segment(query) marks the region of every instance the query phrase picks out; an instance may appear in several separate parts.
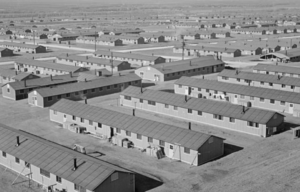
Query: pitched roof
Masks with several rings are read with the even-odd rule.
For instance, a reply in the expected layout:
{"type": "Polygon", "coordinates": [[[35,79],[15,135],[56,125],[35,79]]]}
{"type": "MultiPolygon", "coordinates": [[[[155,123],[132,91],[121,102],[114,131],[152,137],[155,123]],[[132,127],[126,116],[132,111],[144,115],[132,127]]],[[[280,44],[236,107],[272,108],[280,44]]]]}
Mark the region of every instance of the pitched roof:
{"type": "MultiPolygon", "coordinates": [[[[70,56],[61,55],[56,58],[60,59],[64,59],[76,61],[87,62],[96,64],[101,65],[107,65],[111,66],[112,65],[111,60],[99,58],[99,57],[84,56],[68,55],[70,56]]],[[[124,63],[124,62],[126,63],[128,62],[124,61],[113,60],[113,65],[116,66],[117,66],[124,63]]]]}
{"type": "Polygon", "coordinates": [[[27,44],[21,43],[7,42],[0,42],[0,45],[4,45],[17,47],[21,47],[35,49],[39,47],[44,47],[40,45],[27,44]]]}
{"type": "Polygon", "coordinates": [[[18,72],[14,70],[2,68],[0,68],[0,76],[5,77],[7,77],[12,78],[17,80],[21,80],[25,78],[30,75],[32,75],[36,77],[39,77],[36,75],[34,75],[30,73],[22,72],[18,72]]]}
{"type": "Polygon", "coordinates": [[[253,70],[267,71],[278,72],[285,73],[296,74],[300,74],[300,68],[298,67],[292,67],[284,65],[280,65],[264,64],[259,64],[255,66],[254,66],[253,70]]]}
{"type": "Polygon", "coordinates": [[[183,60],[171,62],[160,64],[152,65],[148,67],[152,67],[160,71],[161,73],[166,74],[172,73],[176,72],[189,70],[196,69],[204,67],[213,66],[221,64],[224,64],[224,62],[220,60],[216,60],[213,56],[204,56],[199,58],[183,60]]]}
{"type": "Polygon", "coordinates": [[[157,56],[153,56],[145,55],[130,53],[113,52],[101,50],[99,50],[94,53],[96,55],[102,55],[109,56],[113,55],[113,57],[117,57],[128,58],[141,60],[154,61],[159,58],[161,57],[157,56]]]}
{"type": "MultiPolygon", "coordinates": [[[[193,46],[187,45],[186,44],[185,49],[197,50],[214,51],[229,53],[233,53],[237,51],[238,49],[239,51],[239,49],[224,47],[225,48],[221,47],[220,47],[217,45],[214,46],[214,45],[197,46],[193,46]]],[[[175,48],[182,48],[182,46],[175,46],[175,48]]]]}
{"type": "Polygon", "coordinates": [[[36,88],[45,86],[49,86],[53,85],[66,83],[77,82],[78,75],[74,74],[73,73],[72,77],[69,75],[57,75],[52,77],[52,80],[51,77],[46,77],[35,79],[26,80],[26,82],[22,81],[7,83],[8,84],[15,90],[27,89],[32,88],[36,88]]]}
{"type": "Polygon", "coordinates": [[[23,64],[33,66],[41,67],[51,69],[59,70],[69,72],[74,72],[83,67],[78,67],[69,65],[56,63],[44,61],[36,60],[25,59],[23,58],[21,59],[17,59],[15,62],[18,64],[23,64]]]}
{"type": "Polygon", "coordinates": [[[120,167],[90,156],[78,152],[66,147],[42,138],[35,135],[0,124],[0,150],[19,158],[29,163],[56,175],[89,190],[93,191],[113,173],[116,172],[124,172],[128,173],[129,171],[120,167]],[[77,164],[80,165],[75,171],[71,170],[74,168],[73,159],[77,158],[77,164]],[[19,136],[21,144],[16,148],[16,137],[19,136]]]}
{"type": "Polygon", "coordinates": [[[279,51],[275,53],[280,53],[285,55],[289,57],[295,57],[300,56],[300,48],[294,48],[292,49],[285,50],[283,51],[279,51]]]}
{"type": "Polygon", "coordinates": [[[233,78],[238,79],[236,78],[242,79],[254,81],[268,82],[276,84],[292,85],[295,86],[300,87],[300,82],[299,78],[288,77],[284,76],[279,76],[264,74],[248,72],[239,71],[237,74],[235,70],[222,70],[224,71],[220,72],[218,76],[225,77],[233,78]]]}
{"type": "Polygon", "coordinates": [[[106,109],[64,99],[62,99],[53,105],[50,109],[72,115],[96,122],[98,122],[109,126],[118,128],[138,134],[160,140],[170,143],[176,143],[181,144],[181,146],[189,148],[194,150],[198,150],[203,144],[206,141],[212,136],[207,134],[206,134],[170,125],[146,119],[126,114],[119,112],[106,109]]]}
{"type": "Polygon", "coordinates": [[[300,93],[285,91],[278,90],[251,86],[241,85],[229,83],[221,82],[213,80],[199,79],[186,77],[182,77],[176,81],[175,84],[179,84],[184,85],[200,88],[214,90],[244,95],[256,97],[269,99],[273,99],[279,101],[283,101],[292,103],[296,103],[300,104],[300,93]]]}
{"type": "Polygon", "coordinates": [[[139,80],[141,80],[141,78],[132,72],[131,74],[124,75],[120,76],[112,76],[110,77],[97,79],[85,82],[81,82],[69,84],[66,84],[54,87],[50,87],[38,89],[36,91],[43,97],[55,96],[58,95],[70,93],[96,88],[117,84],[139,80]]]}
{"type": "Polygon", "coordinates": [[[276,112],[255,108],[250,108],[243,114],[243,106],[233,104],[224,102],[205,99],[199,98],[188,98],[187,103],[185,100],[185,95],[182,95],[153,90],[147,89],[141,93],[140,88],[136,87],[130,86],[121,93],[121,95],[124,95],[147,100],[154,101],[158,103],[169,104],[167,105],[177,106],[182,108],[205,112],[207,113],[221,115],[226,117],[230,117],[241,120],[254,122],[258,123],[265,124],[273,117],[276,112]]]}

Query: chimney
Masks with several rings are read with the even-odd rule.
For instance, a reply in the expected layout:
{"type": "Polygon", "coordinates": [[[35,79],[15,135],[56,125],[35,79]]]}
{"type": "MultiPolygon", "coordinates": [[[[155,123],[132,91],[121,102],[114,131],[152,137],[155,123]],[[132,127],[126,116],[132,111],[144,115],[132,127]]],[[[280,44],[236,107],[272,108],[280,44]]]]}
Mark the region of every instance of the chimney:
{"type": "Polygon", "coordinates": [[[189,62],[190,66],[192,66],[192,63],[190,59],[190,64],[189,62]]]}
{"type": "Polygon", "coordinates": [[[88,59],[88,56],[86,56],[86,59],[88,59]]]}
{"type": "Polygon", "coordinates": [[[74,171],[78,168],[77,165],[77,159],[75,158],[73,159],[74,161],[73,160],[74,166],[72,170],[74,171]]]}
{"type": "Polygon", "coordinates": [[[242,108],[243,106],[242,110],[242,114],[246,113],[245,112],[245,106],[243,104],[242,108]]]}
{"type": "Polygon", "coordinates": [[[121,76],[121,73],[119,73],[119,76],[121,76]]]}
{"type": "Polygon", "coordinates": [[[69,56],[67,52],[66,54],[67,58],[69,56]]]}
{"type": "Polygon", "coordinates": [[[87,99],[85,98],[84,102],[85,100],[85,104],[87,104],[87,99]]]}
{"type": "Polygon", "coordinates": [[[19,72],[15,71],[15,75],[19,74],[17,73],[19,72]]]}
{"type": "Polygon", "coordinates": [[[239,72],[237,71],[239,70],[236,70],[236,74],[237,76],[239,72]]]}
{"type": "Polygon", "coordinates": [[[278,80],[282,79],[281,78],[279,74],[278,76],[278,80]]]}
{"type": "Polygon", "coordinates": [[[133,116],[135,116],[135,109],[133,109],[133,116]]]}
{"type": "Polygon", "coordinates": [[[24,79],[24,87],[26,87],[27,86],[26,81],[26,79],[24,79]]]}
{"type": "Polygon", "coordinates": [[[72,72],[68,73],[70,74],[70,77],[72,77],[72,72]]]}
{"type": "Polygon", "coordinates": [[[141,83],[140,88],[140,92],[143,93],[143,88],[141,83]]]}
{"type": "Polygon", "coordinates": [[[188,129],[191,130],[191,122],[189,122],[188,125],[188,129]]]}
{"type": "Polygon", "coordinates": [[[87,79],[85,77],[84,81],[87,82],[87,79]]]}
{"type": "Polygon", "coordinates": [[[188,96],[186,94],[185,96],[185,100],[187,103],[188,99],[188,96]]]}
{"type": "Polygon", "coordinates": [[[55,60],[53,60],[53,63],[55,63],[55,60]]]}
{"type": "Polygon", "coordinates": [[[17,142],[15,146],[18,147],[20,144],[19,136],[16,136],[16,140],[17,142]]]}
{"type": "Polygon", "coordinates": [[[51,82],[53,79],[51,74],[50,77],[51,82]]]}

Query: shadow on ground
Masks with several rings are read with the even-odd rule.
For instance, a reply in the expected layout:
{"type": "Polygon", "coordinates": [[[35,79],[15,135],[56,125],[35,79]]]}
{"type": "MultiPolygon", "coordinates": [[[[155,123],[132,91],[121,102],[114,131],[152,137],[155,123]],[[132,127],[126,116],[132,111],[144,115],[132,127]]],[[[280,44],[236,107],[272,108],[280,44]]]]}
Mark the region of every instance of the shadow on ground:
{"type": "Polygon", "coordinates": [[[162,182],[152,178],[146,176],[141,174],[136,173],[135,178],[136,192],[145,192],[149,190],[153,189],[162,185],[163,184],[162,182]]]}

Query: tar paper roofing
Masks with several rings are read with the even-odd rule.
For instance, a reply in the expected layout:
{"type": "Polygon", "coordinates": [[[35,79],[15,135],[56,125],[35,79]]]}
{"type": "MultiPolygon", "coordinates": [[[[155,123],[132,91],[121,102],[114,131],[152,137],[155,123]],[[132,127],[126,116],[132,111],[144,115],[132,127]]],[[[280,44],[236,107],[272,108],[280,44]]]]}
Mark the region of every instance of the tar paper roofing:
{"type": "MultiPolygon", "coordinates": [[[[239,49],[224,47],[220,47],[217,45],[215,46],[211,45],[207,46],[209,45],[203,46],[193,46],[187,45],[186,44],[185,49],[196,50],[213,51],[223,52],[228,53],[233,53],[237,51],[241,51],[239,49]]],[[[175,48],[182,48],[182,46],[175,46],[175,48]]]]}
{"type": "Polygon", "coordinates": [[[42,138],[35,135],[0,124],[0,150],[25,161],[29,163],[56,175],[62,178],[78,185],[86,189],[93,191],[113,173],[116,172],[130,172],[130,171],[101,160],[78,152],[66,147],[42,138]],[[76,157],[79,167],[74,171],[72,170],[74,166],[73,161],[76,157]],[[20,141],[20,145],[16,148],[16,137],[19,136],[20,141]]]}
{"type": "Polygon", "coordinates": [[[15,71],[15,70],[0,68],[0,76],[5,77],[13,78],[13,79],[17,80],[21,80],[31,75],[37,77],[39,76],[35,75],[34,75],[30,73],[20,72],[15,71]]]}
{"type": "Polygon", "coordinates": [[[275,53],[280,53],[285,55],[289,57],[296,57],[300,56],[300,48],[292,48],[294,49],[290,49],[282,51],[277,52],[275,53]]]}
{"type": "Polygon", "coordinates": [[[142,54],[126,53],[116,52],[104,51],[100,50],[98,51],[97,51],[93,54],[97,55],[112,56],[113,54],[113,57],[120,57],[125,58],[136,59],[141,60],[154,61],[162,57],[157,56],[141,55],[142,54]]]}
{"type": "Polygon", "coordinates": [[[64,94],[81,91],[90,89],[103,87],[111,85],[124,83],[129,82],[136,81],[142,79],[140,77],[133,73],[129,74],[120,76],[112,76],[110,77],[97,79],[85,82],[81,82],[68,84],[61,85],[54,87],[49,87],[38,89],[36,90],[38,94],[39,94],[43,97],[46,97],[59,95],[64,94]]]}
{"type": "MultiPolygon", "coordinates": [[[[195,69],[212,66],[224,64],[225,63],[221,60],[217,60],[212,56],[204,56],[199,58],[183,60],[166,63],[153,65],[152,65],[148,67],[152,67],[158,70],[162,73],[164,74],[168,74],[176,72],[190,70],[195,69]]],[[[145,69],[147,67],[146,65],[145,69]]]]}
{"type": "Polygon", "coordinates": [[[7,83],[8,84],[15,90],[27,89],[32,88],[36,88],[44,86],[48,86],[60,84],[67,83],[77,82],[78,75],[73,74],[71,78],[71,75],[58,75],[50,77],[46,77],[34,79],[26,80],[26,82],[24,81],[19,81],[7,83]]]}
{"type": "Polygon", "coordinates": [[[21,43],[7,42],[1,42],[0,45],[5,45],[9,46],[18,47],[28,48],[35,49],[39,47],[44,47],[40,45],[36,45],[21,43]]]}
{"type": "Polygon", "coordinates": [[[113,64],[115,66],[117,66],[125,62],[126,63],[128,62],[124,61],[113,60],[113,63],[111,63],[111,60],[99,58],[100,57],[83,56],[79,56],[71,55],[67,56],[61,55],[56,58],[60,59],[71,60],[76,61],[92,63],[100,65],[107,65],[111,66],[113,64]]]}
{"type": "Polygon", "coordinates": [[[175,84],[190,86],[194,87],[199,88],[214,90],[230,93],[233,93],[243,95],[256,97],[268,99],[274,99],[274,100],[287,102],[300,104],[300,93],[285,91],[278,90],[266,88],[256,87],[251,86],[243,85],[228,83],[212,80],[200,79],[186,77],[182,77],[176,81],[175,84]]]}
{"type": "Polygon", "coordinates": [[[77,102],[64,99],[62,99],[54,104],[50,109],[79,117],[96,122],[104,124],[109,126],[118,128],[138,134],[160,140],[170,143],[176,143],[181,144],[181,146],[189,148],[195,150],[197,150],[212,136],[207,134],[194,131],[170,125],[146,119],[114,111],[98,107],[92,106],[77,102]]]}
{"type": "Polygon", "coordinates": [[[220,72],[218,76],[225,77],[233,78],[238,79],[236,78],[242,79],[254,81],[267,82],[273,83],[276,84],[292,85],[295,86],[300,87],[300,82],[299,78],[296,78],[284,76],[277,75],[279,76],[264,74],[256,73],[239,71],[231,70],[222,70],[224,71],[220,72]]]}
{"type": "Polygon", "coordinates": [[[19,59],[15,61],[17,64],[21,64],[40,67],[51,69],[59,70],[67,72],[74,72],[83,67],[78,67],[69,65],[56,63],[44,61],[37,60],[23,59],[19,59]]]}
{"type": "Polygon", "coordinates": [[[190,97],[186,102],[185,99],[186,95],[182,95],[160,91],[158,91],[147,89],[141,93],[140,88],[136,87],[130,86],[121,93],[121,95],[129,96],[133,97],[157,102],[158,103],[169,104],[167,105],[177,106],[182,108],[205,112],[207,113],[221,115],[227,117],[231,117],[237,119],[263,124],[267,123],[272,119],[276,112],[255,108],[248,108],[244,114],[243,111],[243,106],[217,101],[199,98],[194,98],[190,97]]]}
{"type": "Polygon", "coordinates": [[[280,65],[264,64],[259,64],[255,66],[254,66],[253,70],[267,71],[278,72],[285,73],[296,74],[300,74],[300,68],[298,67],[292,67],[284,65],[280,65]]]}

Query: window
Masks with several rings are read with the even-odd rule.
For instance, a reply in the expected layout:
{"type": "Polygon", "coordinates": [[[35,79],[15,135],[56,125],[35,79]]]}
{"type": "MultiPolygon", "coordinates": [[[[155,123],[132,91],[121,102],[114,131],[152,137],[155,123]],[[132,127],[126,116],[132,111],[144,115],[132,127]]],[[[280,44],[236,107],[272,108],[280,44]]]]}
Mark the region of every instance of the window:
{"type": "Polygon", "coordinates": [[[250,100],[254,100],[254,97],[252,96],[250,96],[250,100]]]}
{"type": "Polygon", "coordinates": [[[206,92],[209,93],[209,89],[206,89],[206,92]]]}
{"type": "Polygon", "coordinates": [[[260,98],[260,102],[264,102],[264,98],[260,98]]]}
{"type": "Polygon", "coordinates": [[[70,93],[68,93],[67,92],[66,97],[70,97],[70,93]]]}
{"type": "Polygon", "coordinates": [[[129,96],[124,96],[124,99],[127,100],[131,100],[131,97],[129,96]]]}
{"type": "Polygon", "coordinates": [[[87,94],[87,90],[85,90],[84,89],[83,94],[87,94]]]}
{"type": "Polygon", "coordinates": [[[244,95],[240,95],[240,98],[243,99],[246,97],[244,95]]]}
{"type": "Polygon", "coordinates": [[[29,163],[25,161],[25,166],[26,168],[30,168],[30,163],[29,163]]]}
{"type": "Polygon", "coordinates": [[[109,86],[107,86],[106,89],[108,90],[112,87],[109,86]]]}
{"type": "Polygon", "coordinates": [[[230,117],[229,120],[232,124],[233,123],[235,122],[235,118],[230,117]]]}
{"type": "Polygon", "coordinates": [[[213,137],[210,137],[208,142],[209,144],[213,143],[214,139],[213,137]]]}
{"type": "Polygon", "coordinates": [[[165,146],[165,142],[161,140],[159,140],[159,145],[161,146],[165,146]]]}
{"type": "Polygon", "coordinates": [[[192,113],[192,109],[188,109],[188,113],[192,114],[190,113],[192,113]]]}
{"type": "Polygon", "coordinates": [[[178,110],[178,107],[176,106],[174,106],[174,110],[178,110]]]}
{"type": "Polygon", "coordinates": [[[214,94],[218,94],[218,90],[217,92],[215,89],[214,94]]]}
{"type": "Polygon", "coordinates": [[[201,116],[202,116],[202,111],[198,111],[198,115],[201,116]]]}
{"type": "Polygon", "coordinates": [[[182,88],[182,85],[178,85],[179,88],[182,88]]]}
{"type": "Polygon", "coordinates": [[[91,89],[91,92],[95,92],[95,89],[91,89]]]}
{"type": "Polygon", "coordinates": [[[240,79],[238,78],[237,77],[237,81],[240,82],[240,79]]]}
{"type": "Polygon", "coordinates": [[[40,174],[49,178],[50,178],[50,172],[46,171],[47,170],[40,169],[40,174]]]}
{"type": "Polygon", "coordinates": [[[281,105],[285,105],[285,101],[281,101],[280,103],[281,105]]]}
{"type": "Polygon", "coordinates": [[[20,90],[20,93],[24,93],[24,90],[20,90]]]}
{"type": "Polygon", "coordinates": [[[126,131],[126,136],[131,136],[131,132],[130,131],[126,131]]]}
{"type": "Polygon", "coordinates": [[[15,158],[15,162],[19,164],[20,163],[20,159],[16,157],[15,158]]]}
{"type": "Polygon", "coordinates": [[[155,107],[155,102],[153,101],[148,101],[149,106],[150,105],[154,105],[155,107]]]}
{"type": "Polygon", "coordinates": [[[76,120],[76,116],[72,116],[72,119],[75,120],[76,120]]]}
{"type": "Polygon", "coordinates": [[[57,176],[56,175],[56,180],[58,183],[62,183],[62,181],[61,177],[57,176]]]}
{"type": "Polygon", "coordinates": [[[292,84],[291,89],[294,89],[296,87],[293,85],[292,84]]]}
{"type": "Polygon", "coordinates": [[[262,81],[259,83],[262,85],[264,85],[264,82],[262,81]]]}
{"type": "Polygon", "coordinates": [[[223,81],[224,80],[228,80],[228,77],[222,76],[223,81]]]}
{"type": "Polygon", "coordinates": [[[273,104],[275,103],[275,100],[274,99],[270,99],[270,103],[273,104]]]}
{"type": "Polygon", "coordinates": [[[284,88],[287,86],[284,84],[282,84],[281,87],[284,88]]]}
{"type": "Polygon", "coordinates": [[[61,95],[57,95],[57,98],[60,99],[63,97],[61,95]]]}
{"type": "Polygon", "coordinates": [[[116,172],[117,173],[113,173],[111,176],[111,181],[114,181],[118,179],[118,173],[116,172]]]}
{"type": "Polygon", "coordinates": [[[52,101],[52,97],[50,97],[52,96],[48,97],[48,101],[52,101]]]}
{"type": "Polygon", "coordinates": [[[93,121],[89,120],[89,125],[93,125],[93,121]]]}
{"type": "Polygon", "coordinates": [[[84,118],[80,118],[80,122],[84,123],[84,118]]]}
{"type": "Polygon", "coordinates": [[[169,108],[169,105],[167,104],[165,104],[165,108],[169,108]]]}
{"type": "Polygon", "coordinates": [[[255,123],[255,127],[259,128],[257,127],[259,127],[259,123],[255,123]]]}
{"type": "Polygon", "coordinates": [[[222,115],[218,115],[214,114],[213,117],[214,119],[223,120],[223,116],[222,115]]]}
{"type": "Polygon", "coordinates": [[[74,190],[79,191],[80,189],[79,185],[75,184],[74,185],[74,190]]]}
{"type": "Polygon", "coordinates": [[[198,91],[201,91],[201,88],[198,88],[198,91]]]}
{"type": "Polygon", "coordinates": [[[269,83],[269,86],[273,86],[273,83],[269,83]]]}
{"type": "Polygon", "coordinates": [[[148,141],[149,143],[153,143],[153,138],[152,137],[148,137],[148,141]]]}
{"type": "Polygon", "coordinates": [[[120,128],[116,128],[116,132],[118,133],[122,133],[121,132],[120,128]]]}
{"type": "Polygon", "coordinates": [[[99,89],[99,92],[103,91],[103,88],[101,86],[99,89]]]}
{"type": "Polygon", "coordinates": [[[114,88],[118,88],[118,84],[116,84],[115,83],[114,88]]]}
{"type": "Polygon", "coordinates": [[[141,140],[142,139],[142,135],[141,134],[137,134],[137,139],[141,140]]]}
{"type": "Polygon", "coordinates": [[[79,95],[79,92],[75,92],[75,95],[79,95]]]}
{"type": "Polygon", "coordinates": [[[190,149],[185,147],[184,148],[184,153],[189,154],[190,154],[190,149]]]}
{"type": "Polygon", "coordinates": [[[250,121],[249,122],[248,120],[247,125],[253,127],[254,125],[254,123],[250,121]]]}
{"type": "Polygon", "coordinates": [[[7,92],[9,93],[10,92],[10,88],[7,88],[7,92]]]}
{"type": "Polygon", "coordinates": [[[2,156],[4,157],[8,156],[6,154],[6,152],[2,151],[2,156]]]}

